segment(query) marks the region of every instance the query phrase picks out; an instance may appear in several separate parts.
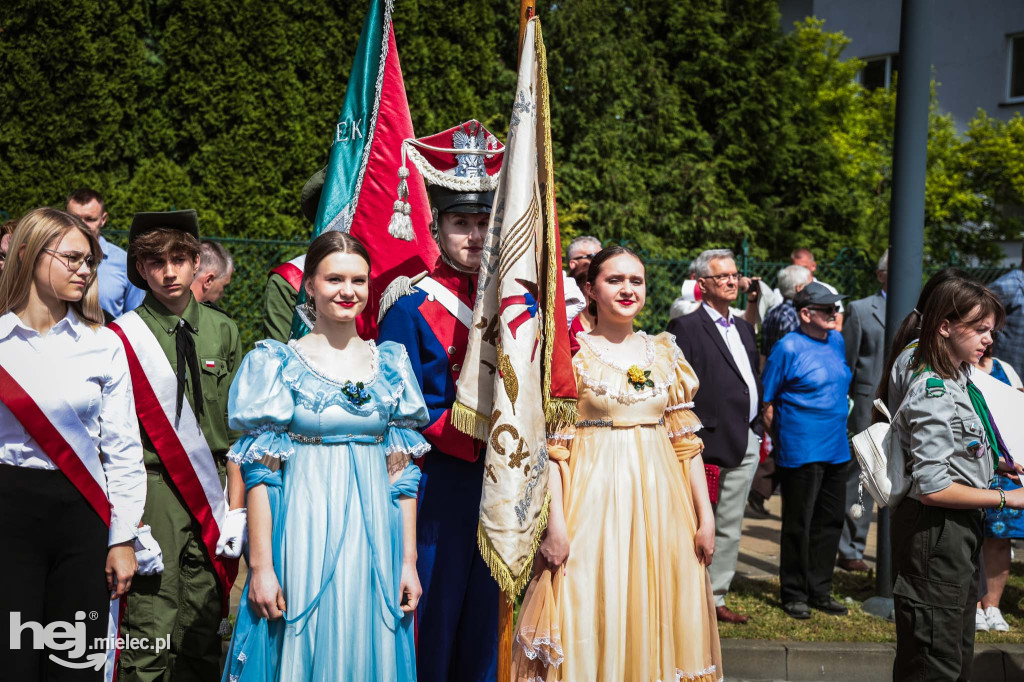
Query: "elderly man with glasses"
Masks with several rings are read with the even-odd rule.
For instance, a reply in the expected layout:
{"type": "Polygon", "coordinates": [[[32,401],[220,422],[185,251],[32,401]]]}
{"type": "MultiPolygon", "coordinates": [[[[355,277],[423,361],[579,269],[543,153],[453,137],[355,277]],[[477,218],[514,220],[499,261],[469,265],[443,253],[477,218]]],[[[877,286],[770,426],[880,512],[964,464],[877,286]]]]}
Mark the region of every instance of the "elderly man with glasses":
{"type": "Polygon", "coordinates": [[[565,299],[567,322],[572,325],[577,315],[583,312],[587,319],[587,324],[577,329],[588,331],[593,325],[593,321],[585,314],[586,300],[582,290],[587,278],[587,274],[591,260],[602,250],[602,244],[595,236],[583,235],[572,240],[567,250],[568,272],[563,272],[563,288],[565,299]]]}
{"type": "Polygon", "coordinates": [[[704,444],[703,461],[719,474],[717,484],[709,477],[714,502],[715,556],[709,571],[719,622],[745,623],[749,618],[728,608],[725,601],[736,567],[744,511],[759,456],[761,426],[758,418],[760,406],[759,356],[753,326],[743,319],[740,312],[730,307],[739,296],[740,278],[732,251],[725,249],[703,251],[691,264],[701,295],[701,305],[695,312],[672,320],[667,327],[700,380],[700,388],[694,398],[694,410],[703,425],[700,435],[704,444]]]}
{"type": "Polygon", "coordinates": [[[845,346],[842,335],[835,329],[841,295],[830,291],[822,283],[812,282],[797,293],[793,300],[801,325],[773,345],[763,375],[766,424],[771,428],[777,477],[782,489],[782,521],[780,551],[780,598],[786,615],[799,619],[811,618],[811,607],[831,615],[846,615],[848,609],[831,596],[832,576],[845,514],[846,488],[851,457],[847,437],[848,390],[852,375],[845,359],[845,346]]]}

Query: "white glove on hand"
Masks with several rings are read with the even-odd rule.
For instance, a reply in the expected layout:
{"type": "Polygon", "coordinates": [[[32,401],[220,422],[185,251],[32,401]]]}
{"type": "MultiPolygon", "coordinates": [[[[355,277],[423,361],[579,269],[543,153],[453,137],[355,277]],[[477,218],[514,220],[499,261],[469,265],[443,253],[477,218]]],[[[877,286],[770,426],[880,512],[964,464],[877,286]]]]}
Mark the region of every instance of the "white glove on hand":
{"type": "Polygon", "coordinates": [[[141,575],[152,575],[162,573],[164,569],[161,547],[152,535],[150,525],[143,525],[138,528],[137,536],[134,542],[134,548],[138,564],[137,573],[141,575]]]}
{"type": "Polygon", "coordinates": [[[227,511],[221,527],[221,533],[216,550],[217,555],[229,558],[238,558],[242,552],[242,548],[247,536],[246,507],[227,511]]]}

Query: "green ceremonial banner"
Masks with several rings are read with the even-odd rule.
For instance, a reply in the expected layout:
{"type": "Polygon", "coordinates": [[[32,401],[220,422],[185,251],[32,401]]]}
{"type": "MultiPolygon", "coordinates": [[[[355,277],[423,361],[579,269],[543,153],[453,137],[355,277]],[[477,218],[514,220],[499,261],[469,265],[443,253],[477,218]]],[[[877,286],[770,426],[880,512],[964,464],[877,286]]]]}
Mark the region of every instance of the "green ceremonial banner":
{"type": "MultiPolygon", "coordinates": [[[[349,231],[355,214],[356,204],[366,169],[377,110],[380,83],[383,79],[391,19],[392,0],[372,0],[363,26],[349,79],[344,102],[336,124],[330,150],[325,180],[311,238],[315,238],[325,231],[332,229],[349,231]]],[[[293,318],[291,338],[299,338],[310,330],[299,315],[295,314],[293,318]]],[[[298,304],[304,303],[306,296],[300,286],[298,304]]]]}
{"type": "Polygon", "coordinates": [[[386,53],[382,49],[382,44],[386,45],[387,36],[384,32],[390,25],[390,6],[385,9],[383,0],[373,0],[365,20],[350,75],[344,103],[336,123],[325,180],[314,226],[313,238],[330,229],[349,230],[355,213],[355,205],[366,168],[373,121],[378,94],[378,76],[382,75],[386,53]]]}

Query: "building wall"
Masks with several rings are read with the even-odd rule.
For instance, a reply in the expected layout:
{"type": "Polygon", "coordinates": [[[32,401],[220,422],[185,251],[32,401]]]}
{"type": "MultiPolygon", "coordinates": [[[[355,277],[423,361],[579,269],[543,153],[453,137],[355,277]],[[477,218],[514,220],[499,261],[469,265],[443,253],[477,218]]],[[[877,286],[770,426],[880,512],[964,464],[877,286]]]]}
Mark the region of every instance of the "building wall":
{"type": "MultiPolygon", "coordinates": [[[[1024,103],[1006,104],[1008,35],[1024,32],[1024,0],[935,0],[933,51],[934,77],[938,84],[937,93],[940,109],[945,113],[951,113],[959,129],[963,130],[980,107],[994,118],[1008,119],[1016,112],[1024,113],[1024,103]]],[[[850,57],[869,57],[898,53],[901,0],[779,0],[783,29],[790,30],[793,22],[810,14],[825,20],[825,30],[843,32],[851,41],[843,55],[850,57]]]]}

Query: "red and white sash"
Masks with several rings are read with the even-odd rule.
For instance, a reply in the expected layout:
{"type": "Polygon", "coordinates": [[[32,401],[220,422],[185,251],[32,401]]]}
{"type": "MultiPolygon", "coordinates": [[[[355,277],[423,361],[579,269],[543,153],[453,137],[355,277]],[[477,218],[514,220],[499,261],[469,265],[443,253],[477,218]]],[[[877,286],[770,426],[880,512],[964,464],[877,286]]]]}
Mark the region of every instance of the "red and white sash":
{"type": "Polygon", "coordinates": [[[304,254],[285,263],[279,265],[271,270],[271,274],[277,274],[283,278],[298,292],[302,280],[306,255],[304,254]]]}
{"type": "Polygon", "coordinates": [[[415,283],[414,287],[430,295],[439,303],[466,328],[471,328],[473,320],[473,310],[442,284],[431,277],[426,276],[415,283]]]}
{"type": "Polygon", "coordinates": [[[200,524],[203,543],[222,587],[222,612],[227,614],[231,588],[238,571],[238,560],[217,556],[216,548],[227,507],[224,491],[213,456],[190,404],[184,399],[180,417],[175,425],[177,378],[158,341],[142,319],[133,310],[108,325],[120,338],[125,348],[135,396],[136,410],[140,424],[145,430],[167,472],[191,514],[200,524]]]}
{"type": "Polygon", "coordinates": [[[107,495],[106,480],[97,447],[75,411],[50,384],[47,373],[38,371],[39,356],[22,344],[6,344],[0,357],[0,399],[10,410],[38,445],[78,490],[108,528],[111,520],[110,504],[107,495]]]}
{"type": "MultiPolygon", "coordinates": [[[[111,521],[111,510],[107,492],[106,479],[97,447],[76,412],[47,381],[46,373],[37,372],[39,357],[21,344],[7,344],[0,355],[0,399],[44,452],[81,494],[109,529],[111,521]]],[[[108,642],[118,638],[123,606],[119,599],[111,601],[108,622],[108,642]]],[[[116,666],[119,650],[112,648],[107,651],[105,662],[104,681],[111,682],[116,674],[116,666]]]]}

